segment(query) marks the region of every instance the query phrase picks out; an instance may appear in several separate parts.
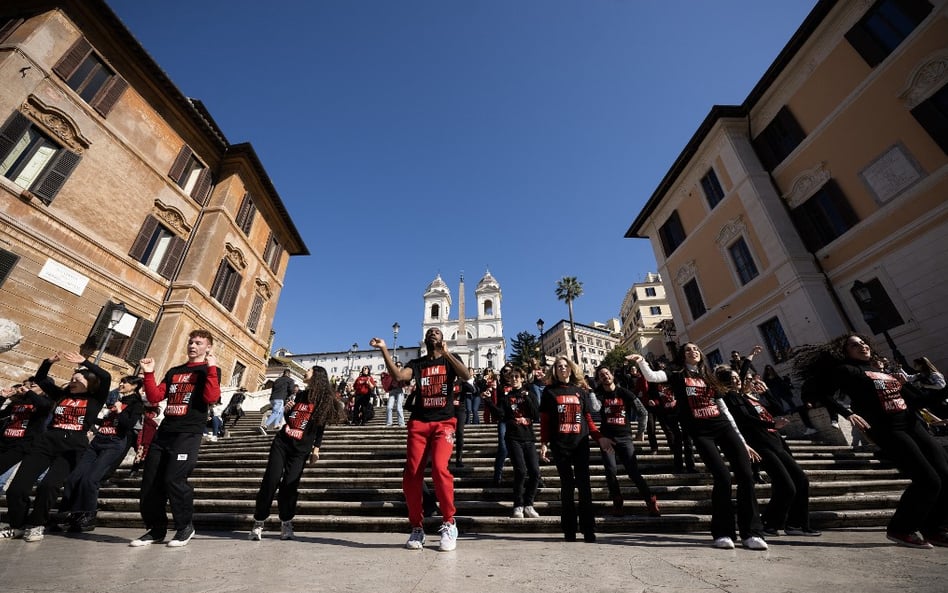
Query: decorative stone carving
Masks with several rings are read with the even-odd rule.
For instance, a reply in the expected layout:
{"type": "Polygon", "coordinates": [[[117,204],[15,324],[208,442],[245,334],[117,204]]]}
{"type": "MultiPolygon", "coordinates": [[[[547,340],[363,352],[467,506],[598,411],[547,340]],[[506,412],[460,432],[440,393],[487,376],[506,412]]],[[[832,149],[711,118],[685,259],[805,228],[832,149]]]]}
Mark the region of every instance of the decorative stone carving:
{"type": "Polygon", "coordinates": [[[697,269],[695,260],[690,260],[690,261],[682,265],[677,272],[675,278],[676,285],[682,286],[690,280],[695,277],[697,269]]]}
{"type": "Polygon", "coordinates": [[[225,243],[225,257],[238,271],[247,268],[247,260],[241,250],[229,242],[225,243]]]}
{"type": "Polygon", "coordinates": [[[928,57],[912,71],[908,78],[906,85],[898,95],[908,109],[913,109],[926,100],[948,82],[948,49],[942,49],[928,57]]]}
{"type": "Polygon", "coordinates": [[[180,236],[185,236],[189,234],[192,228],[183,215],[179,210],[171,206],[166,205],[159,200],[155,200],[154,205],[154,215],[158,218],[171,230],[180,236]]]}
{"type": "Polygon", "coordinates": [[[272,296],[272,290],[269,283],[259,278],[255,278],[255,289],[258,294],[266,300],[269,300],[272,296]]]}
{"type": "Polygon", "coordinates": [[[47,105],[34,95],[29,95],[21,107],[21,111],[45,128],[48,132],[59,140],[70,150],[80,155],[91,146],[91,142],[81,134],[77,125],[67,114],[56,108],[47,105]]]}
{"type": "Polygon", "coordinates": [[[723,249],[737,237],[742,235],[746,229],[746,225],[741,214],[735,218],[727,222],[720,230],[715,240],[718,246],[723,249]]]}
{"type": "Polygon", "coordinates": [[[831,173],[826,167],[827,163],[824,161],[798,175],[792,182],[790,191],[782,196],[790,208],[795,208],[804,202],[808,199],[831,178],[831,173]]]}

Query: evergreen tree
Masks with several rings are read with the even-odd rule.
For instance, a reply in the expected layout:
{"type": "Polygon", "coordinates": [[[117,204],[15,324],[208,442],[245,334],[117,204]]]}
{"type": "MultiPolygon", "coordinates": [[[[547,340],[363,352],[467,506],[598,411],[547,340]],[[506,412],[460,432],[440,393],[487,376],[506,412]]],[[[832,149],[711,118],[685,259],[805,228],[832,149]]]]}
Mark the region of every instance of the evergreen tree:
{"type": "Polygon", "coordinates": [[[511,343],[512,353],[510,362],[516,366],[524,367],[528,367],[531,360],[540,358],[541,353],[539,337],[525,331],[518,333],[511,343]]]}

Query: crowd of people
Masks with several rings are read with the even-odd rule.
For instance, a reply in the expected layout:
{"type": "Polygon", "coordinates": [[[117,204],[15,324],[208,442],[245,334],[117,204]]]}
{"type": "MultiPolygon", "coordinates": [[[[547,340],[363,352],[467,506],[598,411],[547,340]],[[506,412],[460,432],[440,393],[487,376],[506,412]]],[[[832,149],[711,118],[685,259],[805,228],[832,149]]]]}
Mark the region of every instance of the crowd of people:
{"type": "MultiPolygon", "coordinates": [[[[682,344],[673,363],[631,355],[620,368],[599,367],[587,378],[568,357],[556,357],[548,371],[536,360],[525,368],[509,365],[477,375],[450,352],[439,329],[429,329],[425,336],[426,354],[404,364],[393,359],[382,338],[372,338],[369,345],[380,350],[386,367],[379,383],[365,366],[348,394],[318,365],[307,370],[302,390],[286,371],[272,386],[268,413],[258,430],[276,427],[248,538],[260,541],[276,497],[282,539],[292,539],[302,472],[318,461],[325,427],[336,423],[367,424],[378,402],[372,398],[383,390],[387,395],[386,425],[406,427],[406,459],[402,485],[411,531],[405,547],[422,550],[426,540],[424,521],[436,499],[442,519],[439,550],[455,550],[458,535],[451,459],[462,468],[464,425],[484,421],[498,427],[493,479],[500,486],[508,458],[513,469],[511,496],[514,518],[539,518],[535,502],[541,484],[540,461],[553,463],[560,478],[560,525],[565,541],[596,541],[590,470],[593,448],[598,449],[615,514],[625,512],[617,460],[636,488],[648,516],[661,517],[659,501],[639,468],[635,442],[657,452],[656,426],[664,431],[676,472],[697,472],[694,451],[712,477],[711,534],[714,548],[767,550],[766,538],[779,535],[820,536],[810,524],[809,481],[781,433],[789,413],[802,413],[816,402],[847,419],[911,480],[888,526],[887,537],[897,544],[917,548],[948,545],[948,455],[929,433],[946,415],[945,378],[927,358],[918,358],[908,370],[875,354],[866,338],[852,333],[829,343],[798,348],[792,364],[802,382],[803,404],[796,404],[787,377],[780,377],[769,364],[760,376],[752,364],[761,347],[742,357],[736,350],[729,364],[711,366],[696,343],[682,344]],[[762,470],[769,477],[771,494],[761,513],[755,489],[762,470]],[[435,492],[428,492],[423,479],[429,465],[435,492]],[[730,501],[736,484],[736,508],[730,501]]],[[[140,360],[141,375],[122,377],[113,392],[110,374],[78,353],[58,353],[44,360],[33,377],[0,392],[0,487],[18,465],[6,493],[8,526],[0,536],[40,542],[48,529],[94,530],[99,488],[134,447],[133,472],[141,472],[140,511],[147,532],[129,544],[138,548],[166,541],[169,547],[185,547],[194,535],[192,475],[209,423],[215,434],[243,418],[244,389],[238,390],[224,407],[211,333],[197,329],[188,336],[186,361],[157,376],[154,358],[140,360]],[[52,367],[62,361],[75,367],[68,384],[58,385],[48,377],[52,367]]]]}

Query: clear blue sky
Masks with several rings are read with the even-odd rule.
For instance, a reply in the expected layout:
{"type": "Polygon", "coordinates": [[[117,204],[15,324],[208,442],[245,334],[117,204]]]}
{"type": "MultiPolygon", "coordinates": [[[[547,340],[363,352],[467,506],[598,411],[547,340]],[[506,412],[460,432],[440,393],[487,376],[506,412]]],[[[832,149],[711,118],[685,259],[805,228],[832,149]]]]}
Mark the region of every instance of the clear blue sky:
{"type": "Polygon", "coordinates": [[[713,105],[741,103],[815,4],[815,0],[271,0],[107,1],[184,94],[203,101],[231,143],[252,143],[313,256],[292,258],[274,322],[275,345],[299,353],[347,349],[354,341],[364,348],[374,334],[391,340],[391,323],[401,323],[400,345],[420,341],[424,289],[439,272],[452,289],[456,312],[458,275],[464,271],[470,304],[476,282],[488,268],[503,288],[502,309],[507,342],[521,330],[535,333],[538,316],[551,323],[566,317],[566,306],[554,297],[555,284],[564,274],[580,278],[586,293],[573,304],[578,323],[616,318],[627,288],[657,266],[648,240],[623,239],[623,234],[713,105]]]}

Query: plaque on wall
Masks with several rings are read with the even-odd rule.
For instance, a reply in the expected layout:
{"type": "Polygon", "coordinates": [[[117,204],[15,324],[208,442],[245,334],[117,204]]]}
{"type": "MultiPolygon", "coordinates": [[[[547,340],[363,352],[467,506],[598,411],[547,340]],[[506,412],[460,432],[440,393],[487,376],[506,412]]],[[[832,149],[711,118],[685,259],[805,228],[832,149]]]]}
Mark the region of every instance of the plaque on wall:
{"type": "Polygon", "coordinates": [[[887,202],[913,185],[923,177],[923,172],[917,163],[901,144],[895,144],[864,169],[859,174],[865,184],[878,202],[883,203],[887,202]]]}
{"type": "Polygon", "coordinates": [[[51,259],[48,259],[39,273],[38,277],[77,295],[82,295],[89,280],[88,277],[62,264],[51,259]]]}

